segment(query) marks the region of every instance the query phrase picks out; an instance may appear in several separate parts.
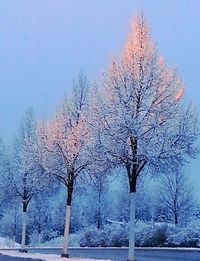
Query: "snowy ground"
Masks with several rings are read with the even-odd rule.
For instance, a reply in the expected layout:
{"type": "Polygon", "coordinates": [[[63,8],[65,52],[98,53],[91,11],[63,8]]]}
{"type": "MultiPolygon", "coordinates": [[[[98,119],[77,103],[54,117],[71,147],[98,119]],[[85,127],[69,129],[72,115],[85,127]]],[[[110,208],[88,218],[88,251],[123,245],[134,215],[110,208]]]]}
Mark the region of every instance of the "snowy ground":
{"type": "MultiPolygon", "coordinates": [[[[8,256],[26,258],[32,258],[33,260],[36,259],[41,259],[47,261],[62,261],[66,260],[73,261],[97,261],[97,259],[91,259],[73,258],[62,258],[58,255],[50,254],[32,253],[21,253],[17,251],[7,251],[2,250],[1,252],[0,250],[0,254],[8,256]]],[[[99,260],[98,258],[98,261],[111,261],[109,260],[99,260]]]]}
{"type": "Polygon", "coordinates": [[[0,237],[0,248],[5,248],[3,249],[8,248],[20,247],[20,244],[19,244],[8,238],[6,238],[0,237]]]}

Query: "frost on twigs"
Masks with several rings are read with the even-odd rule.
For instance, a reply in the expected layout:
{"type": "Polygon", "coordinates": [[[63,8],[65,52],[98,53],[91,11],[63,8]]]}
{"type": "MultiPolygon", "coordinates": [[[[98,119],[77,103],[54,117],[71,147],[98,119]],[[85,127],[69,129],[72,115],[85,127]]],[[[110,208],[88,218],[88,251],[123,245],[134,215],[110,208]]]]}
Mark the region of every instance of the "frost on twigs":
{"type": "Polygon", "coordinates": [[[169,173],[184,165],[187,161],[189,157],[193,157],[197,154],[196,143],[198,134],[196,113],[192,106],[186,104],[184,97],[184,87],[175,69],[166,66],[163,59],[157,53],[156,46],[149,33],[149,27],[142,13],[134,18],[130,35],[121,55],[120,59],[113,59],[108,70],[103,76],[102,86],[103,85],[99,111],[96,113],[98,125],[99,143],[105,156],[112,166],[121,166],[126,170],[129,182],[130,194],[130,237],[129,260],[134,260],[134,254],[135,198],[138,177],[143,173],[148,171],[153,175],[159,175],[163,172],[169,173]]]}

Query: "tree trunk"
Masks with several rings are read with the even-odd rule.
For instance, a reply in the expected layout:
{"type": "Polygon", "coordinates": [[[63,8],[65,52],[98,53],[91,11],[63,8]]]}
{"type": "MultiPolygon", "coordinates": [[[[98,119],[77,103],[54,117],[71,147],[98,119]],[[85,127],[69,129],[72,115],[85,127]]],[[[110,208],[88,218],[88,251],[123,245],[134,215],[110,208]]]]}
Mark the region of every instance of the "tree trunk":
{"type": "MultiPolygon", "coordinates": [[[[128,261],[135,261],[135,204],[136,200],[135,199],[136,195],[136,191],[137,173],[137,169],[138,165],[137,164],[133,164],[132,169],[129,167],[127,168],[128,172],[129,181],[130,193],[130,219],[129,238],[129,246],[128,261]]],[[[137,144],[138,143],[134,144],[134,150],[135,154],[136,154],[137,144]]]]}
{"type": "Polygon", "coordinates": [[[27,251],[25,251],[26,231],[26,227],[27,223],[26,225],[27,208],[27,204],[26,200],[23,201],[23,205],[22,220],[22,233],[21,246],[21,250],[25,252],[27,251]]]}
{"type": "Polygon", "coordinates": [[[175,210],[174,217],[174,222],[176,226],[178,223],[178,217],[176,212],[175,210]]]}
{"type": "Polygon", "coordinates": [[[66,216],[65,223],[64,236],[63,249],[62,256],[64,257],[68,257],[67,251],[68,247],[68,240],[69,232],[70,216],[71,206],[67,205],[66,210],[66,216]]]}
{"type": "Polygon", "coordinates": [[[134,261],[135,255],[135,197],[136,193],[135,192],[131,192],[130,195],[130,220],[129,237],[129,246],[128,261],[134,261]]]}
{"type": "Polygon", "coordinates": [[[97,229],[100,229],[101,227],[101,215],[100,211],[98,211],[97,222],[97,229]]]}
{"type": "Polygon", "coordinates": [[[101,189],[101,185],[100,183],[100,188],[98,192],[98,206],[97,221],[97,229],[100,229],[102,225],[101,222],[102,218],[101,220],[101,193],[102,193],[101,189]]]}
{"type": "Polygon", "coordinates": [[[64,236],[63,247],[61,257],[66,257],[68,258],[69,256],[67,252],[68,248],[68,243],[69,231],[70,219],[71,205],[73,189],[73,184],[72,186],[68,186],[67,191],[67,199],[66,214],[65,221],[64,236]]]}

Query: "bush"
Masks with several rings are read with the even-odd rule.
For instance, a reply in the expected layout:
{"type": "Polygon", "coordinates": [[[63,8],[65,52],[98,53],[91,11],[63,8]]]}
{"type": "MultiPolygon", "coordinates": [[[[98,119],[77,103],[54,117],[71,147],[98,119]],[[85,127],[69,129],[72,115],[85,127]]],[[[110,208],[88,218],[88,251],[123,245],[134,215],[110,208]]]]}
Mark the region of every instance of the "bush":
{"type": "Polygon", "coordinates": [[[47,241],[41,244],[40,246],[45,247],[62,247],[63,241],[63,237],[62,236],[54,238],[49,241],[47,241]]]}
{"type": "Polygon", "coordinates": [[[126,226],[122,226],[117,224],[111,224],[113,225],[108,225],[104,226],[104,228],[100,230],[95,227],[91,227],[81,233],[80,242],[80,246],[85,247],[97,247],[104,246],[115,247],[128,246],[128,231],[126,226]]]}
{"type": "Polygon", "coordinates": [[[32,246],[40,246],[42,242],[43,243],[44,241],[44,234],[42,233],[38,233],[37,231],[33,231],[33,232],[30,236],[30,240],[29,245],[32,246]]]}
{"type": "Polygon", "coordinates": [[[167,229],[168,229],[167,225],[163,224],[165,225],[153,226],[150,232],[150,233],[147,234],[142,245],[142,246],[153,247],[159,247],[164,246],[166,245],[167,237],[167,229]]]}
{"type": "Polygon", "coordinates": [[[194,230],[193,228],[184,228],[180,229],[177,228],[170,232],[167,239],[168,246],[183,247],[200,247],[200,234],[198,230],[194,230]]]}
{"type": "MultiPolygon", "coordinates": [[[[135,233],[136,246],[157,247],[167,246],[170,247],[200,247],[200,222],[194,222],[189,223],[187,228],[178,227],[168,223],[146,223],[142,221],[138,221],[136,224],[136,235],[135,233]]],[[[101,247],[105,246],[112,247],[117,247],[128,246],[128,233],[129,229],[128,225],[112,224],[110,225],[105,225],[102,229],[98,229],[93,226],[76,233],[69,236],[69,247],[101,247]]],[[[44,246],[61,247],[63,242],[63,237],[59,237],[53,238],[55,236],[53,232],[49,230],[48,236],[51,240],[40,245],[44,246]]],[[[36,243],[39,241],[45,241],[46,235],[45,233],[40,234],[34,233],[31,237],[31,241],[32,245],[37,245],[36,243]]]]}
{"type": "Polygon", "coordinates": [[[80,236],[77,232],[77,234],[70,234],[69,237],[69,247],[80,247],[80,236]]]}
{"type": "Polygon", "coordinates": [[[117,247],[128,246],[128,231],[127,226],[123,226],[118,224],[111,224],[113,225],[108,225],[104,227],[105,234],[106,236],[106,245],[110,247],[117,247]]]}
{"type": "Polygon", "coordinates": [[[169,223],[159,223],[149,224],[140,222],[136,227],[136,246],[155,247],[162,247],[166,246],[171,247],[200,247],[200,233],[199,222],[192,222],[187,226],[189,227],[185,228],[179,227],[169,223]]]}
{"type": "Polygon", "coordinates": [[[150,237],[152,228],[152,226],[148,224],[143,221],[141,221],[139,220],[136,224],[135,238],[135,242],[136,246],[142,246],[144,244],[144,240],[148,237],[150,237]]]}
{"type": "MultiPolygon", "coordinates": [[[[57,238],[52,238],[51,240],[41,243],[38,240],[38,236],[40,236],[39,234],[35,233],[31,236],[31,241],[30,245],[33,246],[53,247],[62,247],[63,243],[63,236],[55,237],[57,238]]],[[[80,245],[80,235],[78,234],[70,234],[69,237],[69,247],[79,247],[80,245]]]]}
{"type": "Polygon", "coordinates": [[[95,227],[93,226],[88,228],[81,233],[80,244],[81,247],[93,247],[106,246],[105,238],[105,234],[104,231],[100,230],[99,230],[95,227]]]}

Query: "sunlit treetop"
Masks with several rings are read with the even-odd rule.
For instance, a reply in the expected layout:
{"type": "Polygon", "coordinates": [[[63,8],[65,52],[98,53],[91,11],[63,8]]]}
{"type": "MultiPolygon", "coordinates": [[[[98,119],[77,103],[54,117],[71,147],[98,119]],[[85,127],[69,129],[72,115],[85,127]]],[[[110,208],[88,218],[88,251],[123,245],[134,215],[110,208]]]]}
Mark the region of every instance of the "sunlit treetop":
{"type": "Polygon", "coordinates": [[[136,164],[138,174],[147,162],[153,162],[154,165],[161,165],[162,162],[166,163],[173,159],[174,162],[179,163],[184,159],[187,154],[191,156],[196,134],[195,128],[196,124],[196,114],[193,108],[187,105],[184,98],[184,87],[180,78],[177,74],[176,69],[168,67],[165,63],[163,58],[158,54],[155,43],[151,38],[148,24],[142,13],[134,17],[129,37],[122,51],[120,59],[113,59],[108,70],[103,79],[104,90],[102,96],[104,103],[101,117],[102,131],[104,134],[105,146],[108,150],[110,156],[114,161],[127,165],[136,164]]]}

